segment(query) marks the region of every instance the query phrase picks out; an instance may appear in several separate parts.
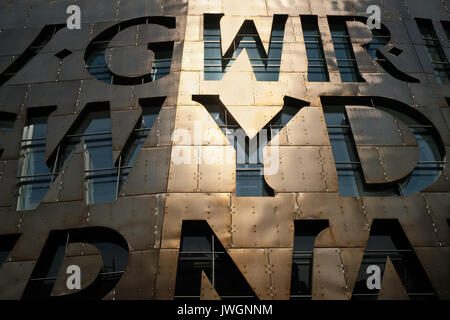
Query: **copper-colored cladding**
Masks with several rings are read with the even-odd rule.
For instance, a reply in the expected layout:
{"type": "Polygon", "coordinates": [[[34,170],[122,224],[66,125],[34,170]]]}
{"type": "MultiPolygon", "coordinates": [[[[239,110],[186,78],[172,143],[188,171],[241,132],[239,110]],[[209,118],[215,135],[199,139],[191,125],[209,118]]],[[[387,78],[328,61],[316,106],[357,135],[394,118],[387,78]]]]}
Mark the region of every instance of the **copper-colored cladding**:
{"type": "MultiPolygon", "coordinates": [[[[0,298],[20,300],[50,231],[97,226],[113,229],[123,236],[130,252],[126,271],[116,286],[104,299],[170,299],[174,297],[182,220],[206,220],[260,299],[289,299],[295,219],[329,219],[329,226],[315,240],[312,299],[350,299],[373,219],[398,219],[424,268],[439,298],[449,299],[450,281],[446,272],[449,267],[450,170],[448,165],[435,183],[421,193],[400,198],[378,197],[353,198],[339,196],[336,170],[321,104],[320,96],[380,96],[406,103],[431,120],[443,141],[446,152],[450,152],[450,116],[445,98],[450,86],[436,83],[432,66],[414,17],[432,18],[447,55],[449,50],[438,21],[450,19],[442,1],[414,1],[370,2],[381,6],[383,22],[391,32],[391,43],[380,51],[401,70],[418,79],[421,83],[406,83],[392,77],[370,58],[361,46],[371,38],[368,27],[359,22],[347,22],[363,83],[342,83],[327,18],[332,15],[366,16],[367,1],[265,0],[172,0],[121,1],[100,0],[86,4],[80,31],[60,30],[42,51],[0,88],[0,111],[17,113],[13,129],[8,132],[0,131],[0,234],[20,233],[21,237],[0,268],[0,298]],[[45,106],[57,106],[48,121],[46,156],[51,156],[89,102],[108,102],[111,110],[113,158],[118,158],[141,112],[139,98],[166,97],[158,117],[115,203],[87,206],[85,200],[82,149],[78,148],[35,211],[16,213],[18,168],[20,159],[20,142],[28,110],[45,106]],[[244,130],[253,135],[266,125],[281,108],[285,96],[308,101],[311,106],[303,107],[279,134],[280,171],[264,178],[277,194],[266,198],[240,198],[235,196],[235,151],[203,106],[192,100],[192,95],[217,95],[244,130]],[[287,14],[279,81],[256,81],[245,49],[220,81],[204,81],[203,22],[205,13],[225,14],[221,21],[222,49],[227,50],[244,20],[253,20],[267,53],[273,14],[287,14]],[[124,76],[148,74],[153,52],[144,50],[148,42],[174,41],[171,73],[155,82],[130,86],[114,86],[94,79],[85,68],[84,53],[89,42],[106,29],[120,22],[144,16],[167,16],[176,18],[176,29],[147,25],[125,29],[112,40],[107,51],[111,70],[124,76]],[[300,15],[317,15],[330,82],[309,82],[307,58],[300,15]],[[175,157],[180,151],[205,156],[209,163],[176,164],[175,157]],[[191,133],[191,139],[174,141],[171,134],[180,128],[191,133]],[[195,123],[198,119],[205,134],[194,140],[195,123]],[[73,53],[62,60],[53,56],[65,47],[73,53]],[[388,53],[395,46],[404,52],[398,57],[388,53]],[[229,160],[226,165],[213,163],[221,158],[229,160]]],[[[408,174],[418,160],[417,142],[405,126],[379,111],[366,107],[346,107],[367,182],[394,181],[408,174]],[[374,116],[380,116],[381,127],[374,126],[374,116]]],[[[28,47],[45,24],[65,23],[68,1],[52,2],[35,0],[32,6],[15,0],[0,8],[0,73],[28,47]]],[[[383,282],[382,297],[395,297],[387,288],[396,288],[396,279],[389,271],[383,282]]],[[[95,275],[99,263],[75,254],[71,257],[95,275]]],[[[202,298],[217,298],[217,293],[203,276],[202,298]]],[[[64,274],[59,274],[57,282],[62,283],[64,274]]],[[[273,146],[266,146],[266,155],[273,146]]]]}

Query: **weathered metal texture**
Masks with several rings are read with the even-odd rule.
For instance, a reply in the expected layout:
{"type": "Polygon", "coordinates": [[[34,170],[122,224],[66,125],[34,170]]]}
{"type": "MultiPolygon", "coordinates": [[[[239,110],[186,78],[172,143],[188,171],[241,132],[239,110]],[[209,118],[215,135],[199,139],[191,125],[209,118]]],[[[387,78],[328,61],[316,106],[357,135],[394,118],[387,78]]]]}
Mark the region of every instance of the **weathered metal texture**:
{"type": "Polygon", "coordinates": [[[215,289],[207,277],[204,271],[202,271],[201,278],[201,287],[200,300],[220,300],[220,297],[215,289]]]}
{"type": "Polygon", "coordinates": [[[346,289],[345,275],[343,271],[339,250],[338,248],[314,248],[312,287],[312,300],[348,300],[346,289]]]}
{"type": "Polygon", "coordinates": [[[275,191],[282,192],[336,192],[338,188],[337,176],[331,147],[325,146],[267,146],[264,150],[264,165],[266,171],[274,172],[274,175],[265,175],[265,180],[275,191]],[[275,165],[279,165],[278,170],[271,168],[275,165]],[[279,158],[279,163],[270,160],[279,158]]]}
{"type": "Polygon", "coordinates": [[[378,299],[381,300],[409,300],[409,297],[394,266],[393,265],[391,260],[388,256],[381,284],[381,290],[380,288],[378,299]]]}
{"type": "Polygon", "coordinates": [[[341,197],[337,194],[311,193],[299,193],[297,200],[299,207],[299,214],[296,219],[329,219],[329,227],[321,232],[317,237],[315,243],[315,247],[365,247],[369,234],[369,224],[367,215],[360,199],[352,197],[341,197]]]}
{"type": "Polygon", "coordinates": [[[409,241],[413,247],[420,246],[440,246],[440,240],[438,234],[434,230],[432,218],[427,213],[427,208],[425,202],[420,194],[416,194],[405,197],[366,197],[362,198],[365,213],[370,224],[372,223],[373,219],[398,219],[409,241]]]}
{"type": "Polygon", "coordinates": [[[0,207],[5,206],[11,206],[15,207],[16,201],[17,199],[16,194],[17,192],[16,187],[17,177],[16,179],[18,164],[18,160],[0,160],[0,183],[2,187],[2,191],[0,193],[0,207]]]}
{"type": "Polygon", "coordinates": [[[164,214],[161,248],[167,249],[172,248],[178,249],[180,245],[181,228],[183,220],[206,220],[222,244],[226,248],[230,248],[232,241],[230,229],[231,221],[230,195],[225,193],[221,194],[179,193],[168,193],[166,200],[166,204],[164,214]]]}
{"type": "MultiPolygon", "coordinates": [[[[450,139],[446,95],[450,86],[438,84],[424,41],[415,21],[416,17],[432,19],[439,38],[443,39],[439,21],[448,19],[448,8],[440,0],[423,5],[423,1],[342,0],[336,1],[264,0],[240,1],[185,0],[97,1],[82,0],[77,2],[83,9],[82,30],[61,29],[43,49],[6,83],[0,86],[0,111],[18,114],[13,130],[0,136],[1,169],[0,216],[0,234],[22,234],[6,261],[0,268],[0,298],[20,299],[50,231],[93,226],[109,227],[123,235],[130,249],[128,266],[120,281],[104,299],[172,299],[176,282],[179,241],[182,219],[206,220],[227,250],[255,250],[268,263],[264,266],[253,264],[251,277],[263,279],[259,295],[277,299],[289,299],[293,230],[293,219],[328,219],[330,226],[316,238],[313,273],[313,299],[350,299],[373,218],[398,219],[425,269],[439,297],[448,300],[448,245],[450,238],[448,225],[450,177],[448,164],[438,180],[423,193],[402,198],[340,197],[335,167],[321,107],[304,107],[280,133],[280,171],[264,178],[277,192],[273,198],[235,198],[235,151],[204,109],[191,96],[201,94],[217,95],[247,132],[253,133],[267,124],[281,107],[285,96],[309,101],[312,106],[321,106],[321,96],[378,96],[394,99],[412,106],[432,121],[449,153],[450,139]],[[139,114],[139,99],[166,96],[160,113],[115,203],[85,205],[82,154],[73,156],[37,209],[30,212],[16,212],[16,179],[20,162],[20,141],[28,110],[35,107],[56,106],[48,121],[46,156],[50,157],[86,106],[93,102],[109,102],[113,124],[114,160],[121,153],[139,114]],[[229,44],[244,19],[253,20],[267,53],[269,35],[274,14],[287,14],[279,81],[257,81],[245,49],[220,81],[204,81],[203,21],[205,13],[224,14],[222,25],[223,43],[229,44]],[[154,25],[142,25],[125,29],[114,37],[108,46],[107,60],[113,71],[127,76],[148,73],[152,52],[144,49],[148,42],[175,41],[170,74],[156,81],[134,86],[116,86],[94,79],[85,68],[85,49],[91,40],[109,27],[134,18],[160,15],[175,17],[175,29],[154,25]],[[371,37],[367,27],[355,21],[347,23],[359,70],[367,82],[361,83],[342,82],[328,23],[329,15],[367,16],[366,9],[371,4],[380,5],[384,23],[391,33],[391,42],[380,50],[399,69],[418,79],[421,83],[407,83],[393,78],[369,58],[361,46],[371,37]],[[300,15],[317,15],[330,82],[308,82],[308,64],[300,15]],[[208,133],[197,140],[176,141],[171,137],[174,129],[184,129],[193,134],[195,120],[199,120],[208,133]],[[179,150],[210,162],[174,166],[179,150]],[[129,61],[122,61],[119,55],[129,58],[136,46],[142,50],[129,61]],[[63,59],[54,56],[64,48],[73,52],[63,59]],[[394,46],[404,51],[398,57],[389,52],[394,46]],[[223,158],[231,160],[229,164],[216,163],[223,158]],[[271,291],[265,291],[270,278],[271,291]],[[268,268],[271,276],[262,276],[268,268]]],[[[374,125],[374,115],[370,115],[361,130],[371,130],[369,140],[357,142],[365,173],[374,170],[368,181],[392,181],[409,173],[417,154],[417,144],[405,126],[383,120],[381,136],[374,125]],[[362,153],[376,150],[378,154],[364,158],[362,153]]],[[[26,2],[11,1],[0,4],[0,68],[6,69],[31,43],[45,24],[65,23],[68,1],[49,2],[35,0],[26,2]]],[[[242,261],[235,261],[240,270],[251,270],[245,261],[253,256],[242,256],[242,261]]],[[[387,288],[396,286],[387,276],[383,283],[386,298],[391,294],[387,288]]]]}
{"type": "Polygon", "coordinates": [[[29,276],[32,272],[37,261],[29,260],[28,261],[12,262],[7,262],[3,263],[0,267],[0,287],[3,290],[0,290],[0,299],[5,300],[17,300],[21,298],[27,284],[29,276]],[[27,274],[28,276],[24,278],[27,274]]]}
{"type": "Polygon", "coordinates": [[[96,280],[99,273],[103,267],[103,264],[101,254],[95,246],[87,243],[70,243],[67,247],[67,249],[56,279],[55,283],[51,292],[51,296],[62,296],[76,293],[86,288],[96,280]],[[74,264],[80,268],[80,289],[74,288],[69,289],[67,285],[68,278],[73,273],[67,273],[68,267],[74,264]]]}
{"type": "Polygon", "coordinates": [[[128,249],[139,251],[137,250],[155,249],[160,247],[162,225],[164,210],[165,198],[165,194],[159,194],[155,195],[148,195],[119,198],[115,204],[99,204],[88,207],[87,213],[83,217],[87,226],[101,226],[108,227],[113,226],[118,229],[123,237],[128,240],[128,249]],[[129,224],[132,220],[134,224],[129,224]]]}
{"type": "Polygon", "coordinates": [[[347,298],[351,299],[355,284],[357,279],[364,253],[364,248],[340,248],[340,257],[342,261],[343,269],[344,274],[346,283],[345,286],[347,298]]]}
{"type": "Polygon", "coordinates": [[[156,284],[155,299],[160,300],[164,300],[173,299],[175,291],[176,279],[177,267],[178,263],[178,259],[179,249],[163,249],[163,248],[159,250],[159,255],[157,273],[156,284]]]}
{"type": "Polygon", "coordinates": [[[235,171],[236,155],[232,146],[221,147],[219,146],[203,146],[199,147],[189,146],[173,146],[172,151],[167,192],[235,192],[235,171]],[[178,179],[182,174],[186,179],[182,180],[178,179]]]}
{"type": "Polygon", "coordinates": [[[415,251],[419,259],[425,270],[425,271],[433,286],[439,299],[448,300],[450,299],[450,276],[448,272],[450,265],[450,248],[448,247],[441,248],[425,247],[416,247],[415,251]]]}
{"type": "Polygon", "coordinates": [[[154,299],[156,290],[156,278],[158,263],[158,258],[159,250],[151,250],[142,250],[130,251],[127,268],[114,289],[103,298],[106,300],[143,300],[154,299]]]}
{"type": "Polygon", "coordinates": [[[280,193],[273,198],[247,197],[236,197],[232,196],[231,201],[231,211],[232,209],[231,222],[232,240],[233,248],[259,248],[270,247],[274,248],[283,247],[287,248],[292,246],[293,233],[294,231],[293,221],[298,209],[294,194],[286,194],[280,193]]]}
{"type": "Polygon", "coordinates": [[[288,300],[290,296],[291,275],[292,267],[292,248],[271,248],[269,250],[270,275],[271,279],[271,294],[273,300],[288,300]]]}
{"type": "Polygon", "coordinates": [[[450,200],[446,193],[423,193],[422,195],[426,205],[426,211],[427,216],[431,219],[433,230],[437,235],[439,239],[439,246],[448,246],[450,243],[450,230],[448,222],[450,218],[450,200]]]}
{"type": "Polygon", "coordinates": [[[152,193],[159,193],[166,192],[169,172],[169,160],[171,151],[169,147],[145,148],[143,146],[134,164],[120,193],[121,196],[138,195],[152,193]]]}
{"type": "Polygon", "coordinates": [[[263,300],[267,300],[271,299],[271,279],[268,255],[267,251],[263,249],[228,249],[227,251],[242,274],[259,299],[263,300]]]}
{"type": "Polygon", "coordinates": [[[396,181],[406,176],[413,171],[419,159],[419,150],[417,142],[414,136],[405,124],[383,111],[371,107],[347,106],[346,108],[349,120],[366,182],[369,183],[384,183],[396,181]]]}

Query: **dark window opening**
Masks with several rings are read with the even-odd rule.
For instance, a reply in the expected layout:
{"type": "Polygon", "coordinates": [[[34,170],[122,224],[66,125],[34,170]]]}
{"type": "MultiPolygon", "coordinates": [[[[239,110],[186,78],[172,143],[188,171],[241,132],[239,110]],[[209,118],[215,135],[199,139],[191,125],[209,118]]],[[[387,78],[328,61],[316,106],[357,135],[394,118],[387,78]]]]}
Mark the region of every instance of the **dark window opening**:
{"type": "Polygon", "coordinates": [[[200,220],[196,221],[192,220],[184,220],[182,226],[181,239],[177,273],[175,293],[174,299],[200,299],[201,287],[201,275],[203,270],[217,292],[221,299],[256,299],[256,296],[252,289],[206,221],[200,220]]]}
{"type": "Polygon", "coordinates": [[[388,256],[389,257],[405,288],[410,299],[418,300],[433,299],[437,298],[433,288],[421,264],[409,242],[400,224],[397,219],[374,219],[372,225],[370,235],[363,258],[356,283],[353,292],[352,299],[357,300],[368,300],[377,299],[379,294],[379,289],[368,289],[366,282],[369,275],[366,271],[370,265],[377,265],[381,270],[381,280],[383,277],[388,256]]]}
{"type": "Polygon", "coordinates": [[[19,234],[9,234],[5,235],[0,235],[0,268],[4,262],[5,262],[21,235],[19,234]]]}
{"type": "Polygon", "coordinates": [[[14,113],[0,111],[0,130],[6,132],[12,131],[16,117],[16,114],[14,113]]]}
{"type": "Polygon", "coordinates": [[[67,247],[70,243],[88,243],[94,245],[100,252],[103,263],[103,267],[96,279],[90,286],[76,293],[63,297],[52,297],[55,299],[74,298],[87,299],[101,299],[114,288],[120,279],[126,268],[128,263],[128,245],[124,238],[118,233],[111,229],[100,227],[92,227],[94,228],[74,229],[70,230],[52,231],[49,236],[34,269],[23,295],[22,299],[49,299],[58,274],[66,253],[67,247]]]}
{"type": "Polygon", "coordinates": [[[436,34],[432,21],[427,19],[420,19],[416,18],[416,22],[425,42],[425,46],[430,59],[433,65],[434,70],[434,74],[439,84],[445,84],[450,82],[450,64],[445,54],[441,44],[436,34]]]}
{"type": "Polygon", "coordinates": [[[250,20],[245,21],[238,32],[231,45],[222,57],[220,20],[223,15],[211,14],[204,14],[204,80],[221,80],[223,76],[237,58],[244,48],[248,55],[257,81],[278,81],[280,69],[284,36],[285,24],[287,20],[287,16],[283,15],[274,15],[268,53],[266,53],[256,28],[254,22],[250,20]]]}
{"type": "Polygon", "coordinates": [[[119,24],[109,28],[98,35],[89,45],[86,50],[85,56],[86,68],[93,77],[104,82],[117,85],[137,85],[155,81],[169,74],[172,60],[174,42],[149,43],[148,48],[154,52],[154,59],[152,65],[152,70],[149,74],[133,77],[126,77],[115,74],[110,70],[105,57],[105,53],[111,40],[119,33],[127,28],[143,24],[156,24],[161,25],[167,28],[175,28],[175,18],[165,17],[146,17],[129,20],[119,23],[119,24]]]}
{"type": "Polygon", "coordinates": [[[415,114],[411,108],[403,107],[397,102],[368,97],[357,98],[345,97],[321,97],[324,108],[324,113],[338,175],[339,192],[341,196],[404,196],[420,192],[435,182],[442,172],[445,162],[445,152],[439,134],[429,120],[415,114]],[[385,184],[367,184],[364,178],[361,165],[345,107],[338,103],[344,103],[348,105],[364,105],[371,106],[386,112],[407,125],[416,138],[420,149],[418,164],[411,174],[399,181],[385,184]]]}
{"type": "Polygon", "coordinates": [[[71,51],[67,49],[64,49],[55,54],[56,57],[62,60],[71,54],[73,53],[71,51]]]}
{"type": "Polygon", "coordinates": [[[48,25],[44,26],[42,30],[27,49],[16,59],[13,62],[4,72],[0,74],[0,86],[4,84],[20,71],[27,63],[43,49],[58,31],[67,26],[64,24],[56,24],[54,25],[48,25]]]}
{"type": "Polygon", "coordinates": [[[317,236],[320,232],[329,227],[329,223],[328,220],[295,220],[294,242],[292,262],[291,288],[290,295],[291,300],[308,300],[312,298],[313,259],[314,247],[314,243],[317,236]]]}
{"type": "Polygon", "coordinates": [[[317,16],[301,16],[301,20],[307,56],[308,62],[308,81],[313,82],[329,82],[329,75],[328,71],[321,38],[320,31],[318,25],[317,16]]]}
{"type": "Polygon", "coordinates": [[[328,20],[335,52],[335,53],[342,82],[365,82],[360,73],[358,68],[351,41],[346,24],[346,21],[350,18],[344,17],[329,17],[328,20]]]}

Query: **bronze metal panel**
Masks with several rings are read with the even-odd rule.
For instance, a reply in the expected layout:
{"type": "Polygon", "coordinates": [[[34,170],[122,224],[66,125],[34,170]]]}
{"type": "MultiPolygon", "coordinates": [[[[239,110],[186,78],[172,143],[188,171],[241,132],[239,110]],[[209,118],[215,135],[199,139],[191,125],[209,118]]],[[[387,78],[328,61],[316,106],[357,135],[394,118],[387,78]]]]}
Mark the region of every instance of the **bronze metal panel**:
{"type": "Polygon", "coordinates": [[[403,198],[399,197],[365,197],[361,199],[370,225],[374,219],[398,219],[409,241],[413,247],[420,246],[438,246],[440,241],[438,236],[433,227],[431,218],[423,213],[427,212],[426,204],[420,194],[415,194],[403,198]]]}
{"type": "Polygon", "coordinates": [[[258,197],[231,197],[232,213],[231,219],[232,224],[233,248],[245,248],[284,247],[288,248],[292,246],[294,226],[293,225],[293,220],[297,211],[297,205],[294,194],[277,194],[274,198],[268,197],[264,198],[258,197]]]}
{"type": "Polygon", "coordinates": [[[341,197],[337,194],[303,193],[298,195],[299,214],[296,219],[329,219],[329,227],[321,232],[316,238],[315,247],[365,247],[369,234],[368,221],[360,199],[353,197],[341,197]]]}
{"type": "Polygon", "coordinates": [[[279,170],[272,175],[266,175],[265,180],[275,191],[284,192],[333,192],[337,191],[337,175],[332,154],[331,147],[299,146],[300,147],[290,146],[285,146],[273,147],[267,146],[264,150],[264,156],[265,170],[272,170],[267,164],[270,163],[271,154],[279,152],[279,170]]]}
{"type": "Polygon", "coordinates": [[[397,120],[389,114],[381,110],[370,107],[358,106],[347,106],[346,108],[355,141],[357,146],[366,145],[400,146],[417,146],[417,142],[411,132],[401,121],[397,120]]]}
{"type": "Polygon", "coordinates": [[[0,56],[17,56],[23,53],[41,31],[41,27],[37,27],[33,28],[17,28],[15,29],[11,28],[5,29],[1,28],[3,32],[0,32],[0,43],[2,43],[0,50],[0,56]]]}
{"type": "MultiPolygon", "coordinates": [[[[42,83],[34,84],[29,87],[26,103],[25,104],[26,108],[49,106],[53,105],[58,107],[50,116],[63,115],[73,115],[75,110],[75,101],[77,97],[80,86],[80,81],[65,81],[60,83],[42,83]]],[[[48,127],[52,126],[49,122],[48,127]]],[[[47,129],[51,130],[52,128],[47,129]]]]}
{"type": "Polygon", "coordinates": [[[16,207],[16,199],[17,201],[16,195],[17,193],[16,186],[18,170],[18,160],[2,160],[0,163],[0,183],[1,187],[0,198],[0,206],[9,206],[16,207]]]}
{"type": "Polygon", "coordinates": [[[280,132],[281,135],[285,130],[286,132],[288,140],[288,145],[303,146],[307,145],[316,146],[330,146],[329,138],[322,108],[306,107],[300,110],[297,114],[280,132]]]}
{"type": "Polygon", "coordinates": [[[292,269],[292,248],[271,248],[268,250],[269,254],[270,269],[271,283],[271,292],[273,300],[289,300],[290,296],[291,275],[292,269]]]}
{"type": "Polygon", "coordinates": [[[345,276],[342,267],[342,265],[338,248],[315,248],[314,251],[312,288],[312,300],[347,300],[345,276]]]}
{"type": "Polygon", "coordinates": [[[357,149],[364,175],[365,181],[368,183],[385,183],[399,180],[412,172],[415,168],[419,159],[419,151],[418,147],[384,147],[382,146],[378,147],[372,146],[368,147],[364,146],[358,146],[357,149]]]}
{"type": "Polygon", "coordinates": [[[2,264],[0,268],[0,300],[20,300],[33,270],[35,266],[36,261],[30,260],[32,261],[11,262],[7,262],[2,264]]]}
{"type": "Polygon", "coordinates": [[[62,296],[67,295],[81,291],[85,289],[95,281],[99,273],[103,267],[103,261],[100,253],[96,247],[87,243],[69,243],[66,254],[62,262],[54,285],[51,292],[51,296],[62,296]],[[65,272],[70,265],[79,265],[81,278],[80,285],[80,289],[68,289],[66,282],[71,274],[65,272]],[[83,245],[87,252],[83,252],[79,253],[77,248],[79,245],[83,245]]]}
{"type": "Polygon", "coordinates": [[[227,251],[232,259],[259,299],[264,300],[272,299],[271,290],[271,277],[269,263],[269,256],[267,251],[263,249],[228,249],[227,251]]]}
{"type": "Polygon", "coordinates": [[[198,191],[198,159],[199,147],[181,146],[174,146],[172,150],[170,168],[168,179],[167,192],[194,192],[198,191]]]}
{"type": "Polygon", "coordinates": [[[198,166],[197,177],[198,181],[197,184],[199,192],[235,192],[236,179],[235,175],[236,165],[236,159],[234,155],[234,148],[231,146],[221,147],[223,146],[204,146],[199,148],[199,155],[200,163],[198,166]]]}
{"type": "Polygon", "coordinates": [[[424,268],[426,273],[434,288],[439,299],[446,300],[450,300],[450,276],[448,272],[450,268],[450,247],[441,248],[423,247],[418,247],[414,249],[421,263],[424,268]]]}
{"type": "Polygon", "coordinates": [[[125,20],[138,17],[145,16],[158,16],[162,14],[162,0],[145,0],[143,1],[134,2],[126,1],[120,1],[119,5],[118,16],[118,20],[125,20]]]}
{"type": "Polygon", "coordinates": [[[386,265],[384,272],[378,299],[381,300],[409,300],[409,297],[400,279],[398,274],[395,269],[390,258],[388,256],[387,260],[386,265]]]}
{"type": "Polygon", "coordinates": [[[226,248],[230,248],[232,241],[230,229],[231,222],[230,205],[230,195],[225,193],[218,194],[198,193],[169,193],[166,199],[166,206],[164,214],[161,248],[167,249],[172,248],[178,249],[180,245],[181,228],[183,220],[206,220],[222,244],[226,248]]]}
{"type": "Polygon", "coordinates": [[[426,204],[426,211],[427,215],[431,218],[433,230],[438,236],[440,241],[439,246],[448,246],[450,243],[450,229],[447,220],[450,219],[450,197],[445,193],[423,193],[423,198],[426,204]]]}
{"type": "Polygon", "coordinates": [[[126,144],[130,137],[130,135],[135,127],[138,120],[142,113],[142,110],[129,110],[125,111],[111,111],[112,146],[113,158],[113,162],[116,163],[119,155],[124,148],[126,144]]]}
{"type": "Polygon", "coordinates": [[[138,46],[130,46],[116,47],[107,49],[105,55],[110,57],[110,70],[115,74],[125,77],[136,77],[150,74],[152,70],[152,65],[154,58],[154,53],[144,45],[138,46]]]}
{"type": "Polygon", "coordinates": [[[198,105],[196,106],[178,106],[177,109],[175,127],[175,136],[172,143],[177,146],[206,145],[226,146],[230,144],[225,136],[208,112],[203,106],[198,105]]]}
{"type": "Polygon", "coordinates": [[[175,290],[178,259],[178,249],[160,249],[159,254],[158,265],[156,282],[155,299],[160,300],[164,300],[173,299],[175,290]]]}
{"type": "Polygon", "coordinates": [[[4,235],[5,234],[12,234],[17,233],[20,227],[20,218],[16,211],[14,206],[12,207],[0,207],[0,221],[2,221],[2,224],[0,226],[0,234],[4,235]]]}
{"type": "Polygon", "coordinates": [[[149,195],[119,198],[114,204],[110,203],[100,204],[90,206],[86,218],[86,224],[92,226],[100,226],[111,227],[119,231],[122,236],[126,239],[130,250],[136,250],[155,249],[160,247],[160,242],[163,216],[164,212],[165,195],[149,195]]]}
{"type": "MultiPolygon", "coordinates": [[[[130,251],[128,259],[128,264],[125,272],[122,276],[117,285],[104,299],[121,300],[133,299],[134,300],[143,300],[154,299],[155,295],[156,276],[157,272],[159,250],[142,250],[140,251],[130,251]]],[[[164,267],[168,268],[168,265],[164,267]]]]}
{"type": "Polygon", "coordinates": [[[154,123],[152,128],[147,138],[144,143],[143,147],[153,147],[168,146],[172,145],[172,137],[175,119],[176,108],[172,107],[165,107],[163,106],[160,111],[159,115],[154,123]]]}
{"type": "Polygon", "coordinates": [[[142,148],[129,174],[125,183],[120,191],[120,195],[135,195],[151,193],[159,193],[166,192],[168,179],[169,166],[170,148],[166,147],[160,147],[156,148],[142,148]]]}
{"type": "Polygon", "coordinates": [[[364,248],[340,248],[340,256],[342,261],[345,278],[346,284],[345,288],[346,288],[347,295],[348,299],[351,299],[352,294],[358,275],[364,253],[364,248]]]}
{"type": "Polygon", "coordinates": [[[55,57],[53,53],[43,53],[37,55],[32,59],[16,74],[6,83],[10,85],[17,84],[26,84],[36,82],[51,82],[56,81],[57,77],[57,73],[59,68],[59,59],[55,57]]]}

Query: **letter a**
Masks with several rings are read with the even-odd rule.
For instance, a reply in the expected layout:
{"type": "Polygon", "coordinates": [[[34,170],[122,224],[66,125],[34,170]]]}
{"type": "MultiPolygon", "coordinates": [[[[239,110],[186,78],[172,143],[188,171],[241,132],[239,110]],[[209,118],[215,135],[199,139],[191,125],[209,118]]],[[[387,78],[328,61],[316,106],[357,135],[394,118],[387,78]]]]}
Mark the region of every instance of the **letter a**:
{"type": "Polygon", "coordinates": [[[81,29],[81,10],[79,6],[77,5],[70,5],[69,7],[68,5],[66,12],[68,14],[72,14],[68,17],[67,22],[67,28],[71,30],[77,29],[81,29]]]}
{"type": "Polygon", "coordinates": [[[69,265],[67,268],[66,273],[71,275],[67,278],[66,284],[67,288],[71,290],[76,289],[81,289],[81,270],[79,266],[75,265],[69,265]]]}
{"type": "Polygon", "coordinates": [[[382,288],[381,287],[381,271],[379,266],[377,265],[369,265],[366,271],[367,274],[371,274],[368,278],[366,283],[369,290],[378,289],[382,288]]]}

